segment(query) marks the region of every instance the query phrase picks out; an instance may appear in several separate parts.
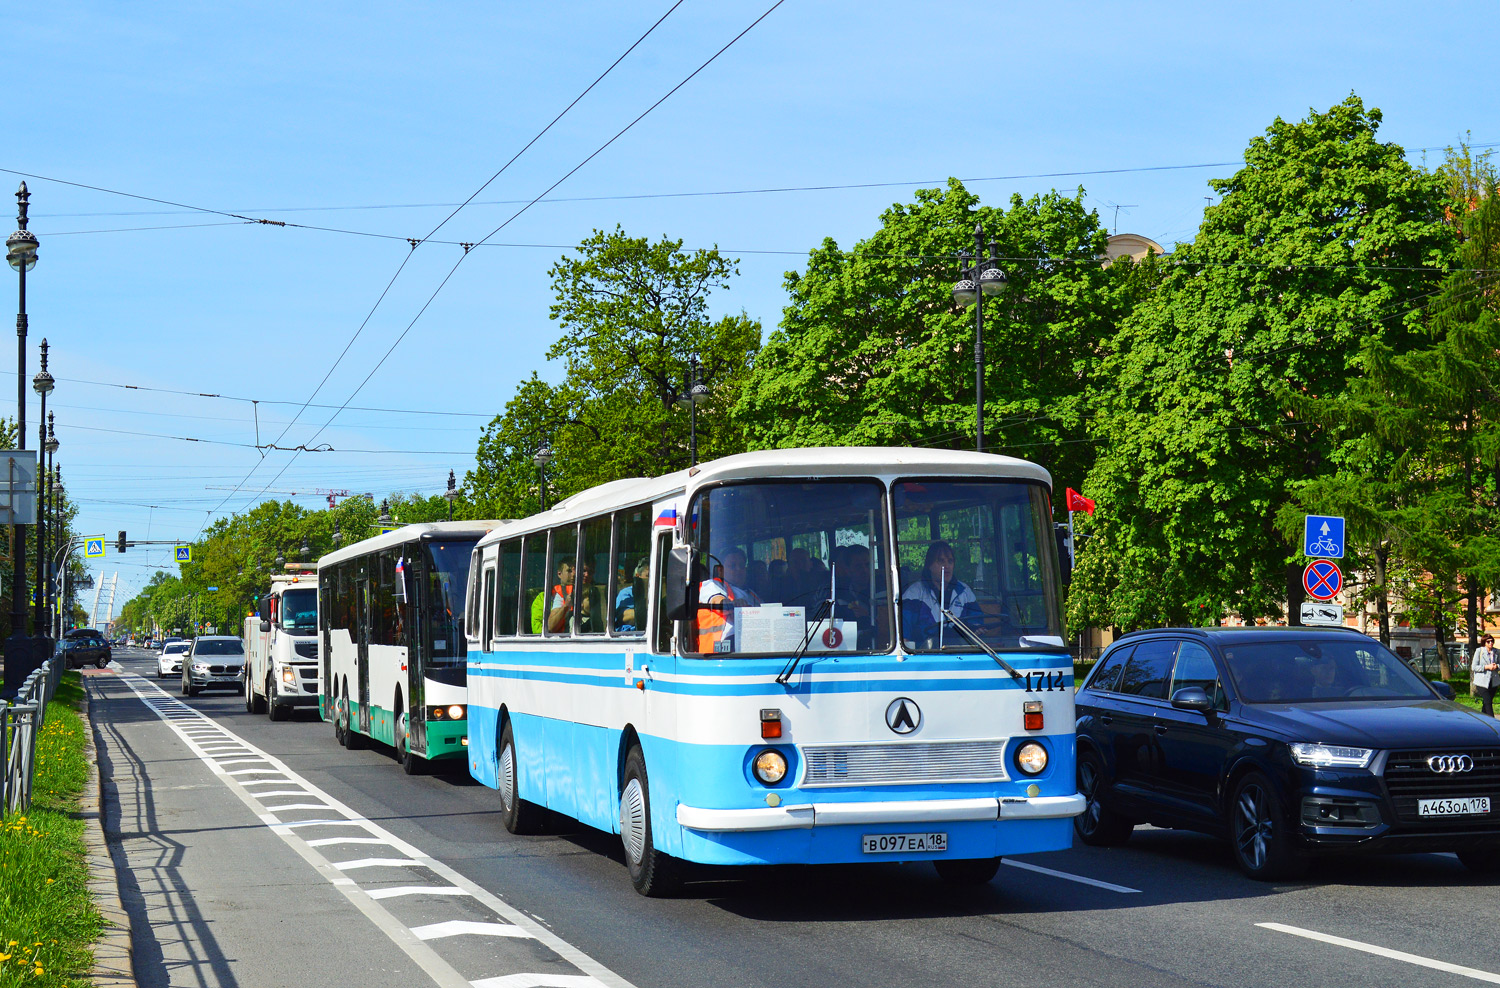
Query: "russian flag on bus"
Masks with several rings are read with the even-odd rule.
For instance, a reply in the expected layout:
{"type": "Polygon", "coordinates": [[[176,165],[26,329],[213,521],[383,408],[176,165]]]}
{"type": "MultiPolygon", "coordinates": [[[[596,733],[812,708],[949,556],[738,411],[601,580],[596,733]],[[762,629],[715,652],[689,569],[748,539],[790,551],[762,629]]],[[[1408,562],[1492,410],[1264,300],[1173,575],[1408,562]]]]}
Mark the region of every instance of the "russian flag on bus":
{"type": "Polygon", "coordinates": [[[658,528],[675,526],[678,516],[677,508],[668,506],[661,509],[656,516],[653,525],[658,528]]]}

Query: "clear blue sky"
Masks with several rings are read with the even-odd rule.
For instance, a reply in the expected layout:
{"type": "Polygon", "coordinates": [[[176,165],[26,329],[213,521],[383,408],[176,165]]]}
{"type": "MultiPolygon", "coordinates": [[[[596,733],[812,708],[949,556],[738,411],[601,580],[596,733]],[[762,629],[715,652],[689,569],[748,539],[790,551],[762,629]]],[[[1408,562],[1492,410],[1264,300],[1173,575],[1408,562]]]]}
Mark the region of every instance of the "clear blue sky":
{"type": "MultiPolygon", "coordinates": [[[[595,227],[718,247],[741,259],[739,279],[713,306],[778,324],[784,274],[826,235],[847,246],[873,231],[881,209],[943,179],[1233,162],[1274,117],[1299,118],[1356,93],[1385,112],[1384,136],[1409,148],[1500,142],[1493,72],[1470,39],[1497,36],[1500,6],[1490,3],[1189,3],[928,4],[790,0],[552,195],[590,197],[892,182],[905,187],[537,204],[469,258],[351,405],[438,411],[436,416],[345,410],[315,441],[375,452],[303,454],[271,490],[441,491],[449,469],[468,470],[479,430],[533,368],[551,379],[548,265],[595,227]]],[[[426,235],[454,203],[468,196],[671,5],[658,3],[136,4],[58,2],[7,7],[5,23],[13,73],[1,167],[211,209],[401,237],[426,235]]],[[[30,378],[42,336],[51,340],[61,461],[86,532],[191,538],[213,511],[245,510],[291,457],[256,450],[97,431],[103,429],[248,443],[277,437],[319,384],[409,250],[405,241],[255,225],[31,178],[40,263],[29,279],[30,378]],[[261,404],[102,387],[84,380],[258,398],[261,404]]],[[[491,203],[535,197],[754,20],[773,0],[686,0],[629,58],[438,237],[477,241],[519,207],[491,203]]],[[[1214,168],[974,182],[987,201],[1083,184],[1090,204],[1119,228],[1170,244],[1193,238],[1214,168]]],[[[423,245],[316,399],[336,406],[350,398],[462,252],[458,246],[423,245]]],[[[96,576],[120,572],[122,604],[170,554],[139,549],[94,566],[96,576]]],[[[331,411],[309,408],[282,443],[308,443],[331,411]]]]}

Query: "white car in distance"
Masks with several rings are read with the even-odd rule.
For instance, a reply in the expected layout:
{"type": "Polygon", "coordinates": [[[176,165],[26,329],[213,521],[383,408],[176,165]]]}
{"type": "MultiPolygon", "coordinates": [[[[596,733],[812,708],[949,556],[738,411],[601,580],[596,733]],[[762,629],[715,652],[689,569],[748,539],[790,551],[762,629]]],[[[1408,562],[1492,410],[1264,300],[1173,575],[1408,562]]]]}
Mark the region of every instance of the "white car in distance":
{"type": "Polygon", "coordinates": [[[157,678],[162,679],[180,677],[182,669],[182,663],[190,649],[192,643],[188,641],[177,641],[167,643],[159,654],[157,661],[158,669],[157,678]]]}

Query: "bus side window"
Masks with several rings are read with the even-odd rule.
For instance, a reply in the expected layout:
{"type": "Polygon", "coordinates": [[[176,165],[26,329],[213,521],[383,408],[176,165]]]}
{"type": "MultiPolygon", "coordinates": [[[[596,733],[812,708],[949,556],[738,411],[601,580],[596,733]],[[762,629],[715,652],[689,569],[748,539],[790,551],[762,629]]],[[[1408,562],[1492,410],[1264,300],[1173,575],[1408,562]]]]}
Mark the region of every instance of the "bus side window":
{"type": "Polygon", "coordinates": [[[517,635],[518,602],[520,597],[521,559],[521,540],[513,539],[502,544],[500,548],[498,607],[495,624],[495,635],[502,637],[517,635]]]}
{"type": "Polygon", "coordinates": [[[547,532],[537,532],[525,536],[520,605],[521,634],[538,635],[542,633],[541,620],[534,615],[535,603],[543,594],[547,585],[546,558],[547,552],[547,532]]]}
{"type": "Polygon", "coordinates": [[[492,565],[487,565],[483,573],[483,583],[484,587],[483,600],[483,623],[484,627],[483,642],[483,651],[487,652],[492,651],[491,643],[493,623],[493,617],[495,610],[496,578],[496,568],[492,565]]]}
{"type": "Polygon", "coordinates": [[[667,558],[672,545],[671,531],[661,533],[657,540],[656,557],[653,568],[656,606],[655,611],[655,652],[664,655],[670,655],[672,650],[673,622],[664,618],[665,604],[665,575],[667,558]]]}
{"type": "Polygon", "coordinates": [[[477,591],[481,564],[481,552],[476,548],[471,554],[469,584],[466,597],[467,602],[466,615],[466,638],[479,639],[480,611],[479,595],[477,591]]]}
{"type": "Polygon", "coordinates": [[[624,637],[642,637],[645,633],[649,598],[648,581],[650,566],[652,519],[648,505],[615,513],[614,557],[610,569],[609,601],[611,614],[610,625],[612,634],[624,637]]]}

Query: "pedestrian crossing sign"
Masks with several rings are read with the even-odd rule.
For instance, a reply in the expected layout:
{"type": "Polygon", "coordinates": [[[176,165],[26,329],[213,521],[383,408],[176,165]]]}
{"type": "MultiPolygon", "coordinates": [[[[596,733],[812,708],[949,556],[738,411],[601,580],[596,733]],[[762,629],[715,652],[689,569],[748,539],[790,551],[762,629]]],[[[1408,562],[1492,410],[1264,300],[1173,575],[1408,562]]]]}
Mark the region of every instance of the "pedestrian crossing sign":
{"type": "Polygon", "coordinates": [[[105,536],[87,537],[85,547],[85,557],[90,558],[105,557],[105,536]]]}
{"type": "Polygon", "coordinates": [[[187,562],[191,561],[191,546],[180,545],[175,547],[175,562],[187,562]]]}

